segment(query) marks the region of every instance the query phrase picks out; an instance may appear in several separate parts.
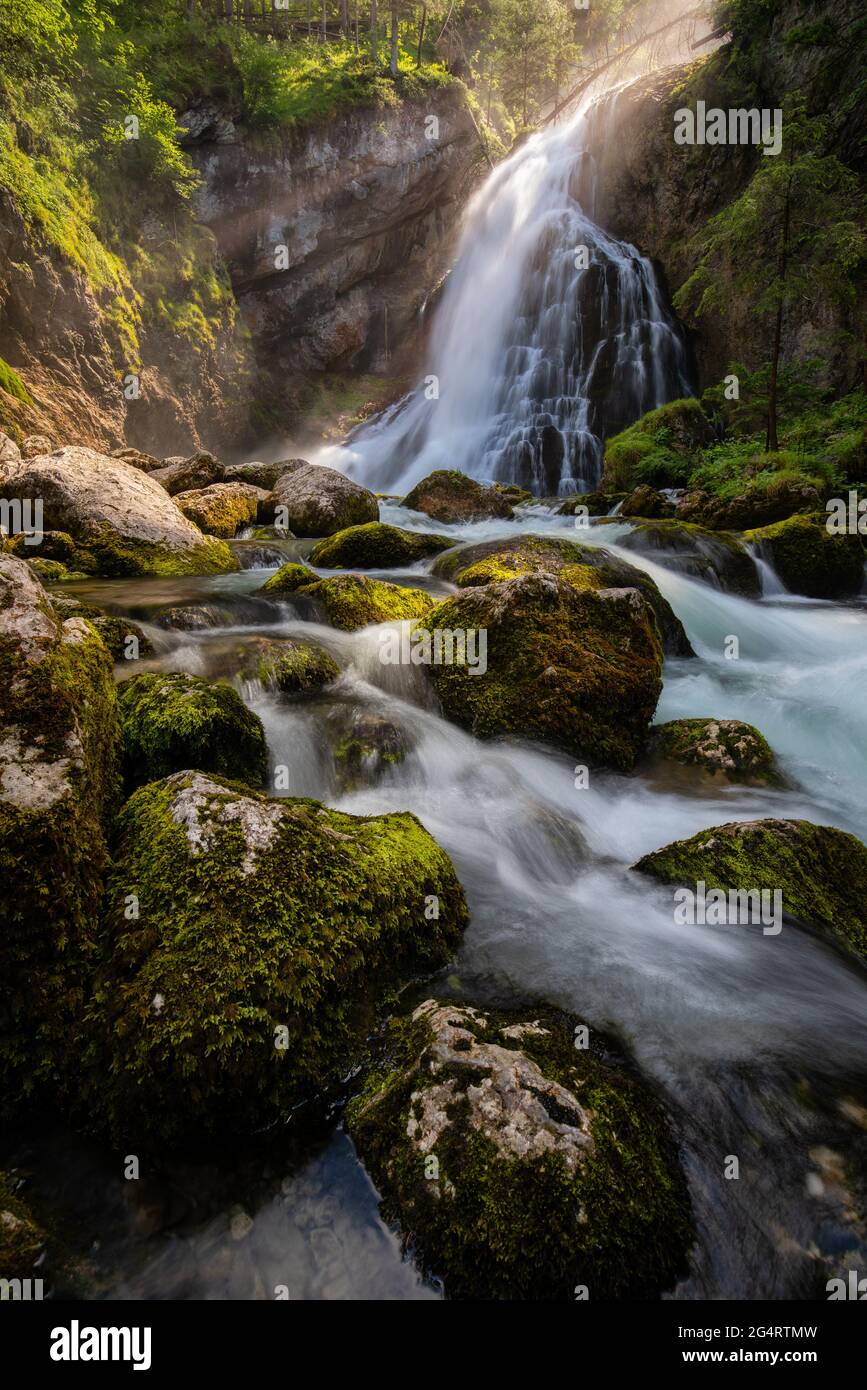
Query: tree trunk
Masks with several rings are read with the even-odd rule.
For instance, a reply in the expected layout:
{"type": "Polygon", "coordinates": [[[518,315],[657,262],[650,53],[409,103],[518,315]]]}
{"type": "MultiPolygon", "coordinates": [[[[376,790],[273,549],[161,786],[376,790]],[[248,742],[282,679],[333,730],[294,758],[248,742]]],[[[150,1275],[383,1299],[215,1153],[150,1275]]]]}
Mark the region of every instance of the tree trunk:
{"type": "Polygon", "coordinates": [[[421,67],[422,59],[422,49],[424,40],[427,18],[427,5],[425,2],[422,7],[422,13],[420,27],[416,67],[417,69],[421,67]]]}
{"type": "Polygon", "coordinates": [[[327,0],[322,0],[321,39],[324,44],[327,38],[327,0]]]}
{"type": "MultiPolygon", "coordinates": [[[[792,178],[791,173],[786,186],[782,235],[778,265],[779,297],[775,321],[768,400],[768,410],[765,453],[778,452],[777,407],[779,362],[780,356],[784,301],[784,292],[788,261],[792,178]]],[[[794,152],[790,145],[789,164],[793,162],[794,152]]]]}
{"type": "Polygon", "coordinates": [[[349,7],[349,0],[340,0],[340,22],[341,32],[344,38],[348,37],[350,32],[349,7]]]}
{"type": "Polygon", "coordinates": [[[396,80],[398,73],[398,0],[391,0],[391,45],[390,68],[392,78],[396,80]]]}
{"type": "Polygon", "coordinates": [[[233,0],[224,0],[224,9],[225,19],[230,22],[233,18],[233,0]]]}
{"type": "Polygon", "coordinates": [[[371,54],[374,65],[378,64],[378,13],[377,0],[371,0],[370,23],[370,32],[371,54]]]}

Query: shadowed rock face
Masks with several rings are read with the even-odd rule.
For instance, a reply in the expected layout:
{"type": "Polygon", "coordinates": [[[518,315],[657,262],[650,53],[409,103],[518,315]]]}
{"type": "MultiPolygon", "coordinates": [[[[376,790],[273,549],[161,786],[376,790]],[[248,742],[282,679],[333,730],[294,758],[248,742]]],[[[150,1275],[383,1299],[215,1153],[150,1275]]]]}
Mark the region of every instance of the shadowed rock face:
{"type": "Polygon", "coordinates": [[[422,103],[384,111],[353,111],[317,129],[284,134],[280,140],[240,129],[228,130],[216,112],[203,121],[194,111],[181,118],[190,131],[185,143],[204,181],[199,198],[199,216],[215,233],[230,270],[245,321],[251,329],[257,349],[268,351],[268,366],[291,373],[321,370],[337,363],[367,366],[383,348],[393,351],[409,327],[415,328],[417,310],[448,267],[449,234],[458,212],[466,177],[478,154],[477,142],[461,91],[448,89],[426,95],[422,103]],[[439,122],[438,138],[430,139],[425,121],[433,113],[439,122]]]}

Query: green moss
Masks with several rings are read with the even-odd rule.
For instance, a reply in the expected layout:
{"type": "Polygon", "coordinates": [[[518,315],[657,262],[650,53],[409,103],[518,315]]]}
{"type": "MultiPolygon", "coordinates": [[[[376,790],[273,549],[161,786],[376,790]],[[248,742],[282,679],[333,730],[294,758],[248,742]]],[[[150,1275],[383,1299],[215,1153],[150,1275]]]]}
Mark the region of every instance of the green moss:
{"type": "Polygon", "coordinates": [[[224,539],[231,539],[244,527],[256,522],[259,503],[256,497],[237,484],[217,484],[204,489],[175,493],[174,501],[186,517],[207,534],[224,539]]]}
{"type": "Polygon", "coordinates": [[[335,661],[322,648],[301,642],[286,640],[277,641],[262,638],[248,640],[237,649],[237,672],[241,679],[257,680],[288,695],[304,694],[320,689],[338,677],[341,672],[335,661]]]}
{"type": "Polygon", "coordinates": [[[443,523],[467,522],[492,517],[511,518],[513,514],[511,504],[506,495],[495,487],[486,487],[457,470],[436,470],[415,486],[403,499],[403,505],[410,509],[418,510],[443,523]]]}
{"type": "Polygon", "coordinates": [[[139,789],[120,814],[115,862],[108,882],[104,964],[92,1002],[88,1108],[119,1137],[155,1146],[193,1135],[232,1133],[283,1121],[298,1099],[334,1080],[335,1070],[347,1064],[373,1020],[378,995],[393,980],[444,964],[468,921],[464,897],[447,856],[410,813],[354,818],[307,800],[270,800],[239,784],[183,775],[139,789]],[[139,920],[125,918],[129,893],[139,899],[139,920]],[[436,899],[438,916],[426,909],[436,899]]]}
{"type": "Polygon", "coordinates": [[[268,763],[264,731],[260,719],[248,709],[231,685],[211,683],[183,673],[151,673],[137,674],[118,688],[118,701],[123,727],[123,755],[125,778],[131,787],[192,767],[262,785],[268,763]]]}
{"type": "Polygon", "coordinates": [[[238,571],[239,565],[228,544],[216,538],[203,539],[203,543],[188,550],[171,549],[154,543],[136,540],[121,536],[106,527],[93,535],[79,541],[79,549],[86,552],[95,573],[108,578],[118,578],[154,575],[165,577],[218,574],[238,571]]]}
{"type": "Polygon", "coordinates": [[[652,749],[657,756],[689,766],[699,766],[706,772],[730,782],[774,786],[783,784],[772,750],[760,732],[752,726],[736,720],[716,720],[703,718],[670,721],[652,729],[652,749]]]}
{"type": "Polygon", "coordinates": [[[689,885],[703,880],[708,888],[781,890],[785,914],[835,937],[860,952],[867,955],[867,848],[851,834],[803,820],[770,820],[730,823],[704,830],[689,839],[675,842],[644,857],[633,867],[666,882],[689,885]]]}
{"type": "Polygon", "coordinates": [[[860,592],[864,578],[864,550],[859,536],[830,534],[824,521],[805,515],[797,515],[772,525],[745,532],[745,539],[758,545],[761,554],[770,561],[783,583],[790,591],[812,597],[829,599],[849,596],[860,592]]]}
{"type": "MultiPolygon", "coordinates": [[[[0,972],[4,993],[0,1032],[0,1077],[3,1109],[13,1110],[45,1086],[57,1093],[62,1087],[96,941],[97,916],[107,858],[104,825],[118,798],[118,725],[110,656],[93,629],[83,622],[61,628],[46,596],[37,592],[32,603],[32,621],[45,631],[27,660],[14,631],[0,627],[0,719],[7,792],[0,804],[0,972]]],[[[0,558],[0,614],[10,607],[15,590],[20,604],[26,603],[20,571],[31,573],[11,557],[0,558]]]]}
{"type": "Polygon", "coordinates": [[[304,588],[318,581],[318,577],[313,570],[302,564],[293,561],[285,564],[269,579],[262,585],[259,592],[274,595],[282,593],[292,593],[304,588]]]}
{"type": "Polygon", "coordinates": [[[588,517],[607,516],[616,504],[627,495],[623,492],[606,493],[596,492],[595,493],[581,494],[566,499],[557,509],[557,514],[574,516],[577,509],[586,507],[588,517]]]}
{"type": "Polygon", "coordinates": [[[541,574],[471,588],[437,606],[421,625],[432,632],[474,631],[487,633],[487,671],[483,674],[465,664],[434,664],[426,667],[446,714],[481,738],[505,734],[548,741],[597,765],[628,769],[635,763],[661,690],[662,644],[653,611],[638,593],[609,594],[589,588],[577,589],[561,575],[541,574]]]}
{"type": "Polygon", "coordinates": [[[408,531],[379,522],[372,522],[367,524],[348,528],[320,541],[309,556],[313,564],[325,568],[353,569],[392,568],[412,564],[451,546],[454,542],[446,537],[408,531]]]}
{"type": "Polygon", "coordinates": [[[0,390],[4,391],[26,405],[33,405],[32,399],[19,375],[4,359],[0,358],[0,390]]]}
{"type": "MultiPolygon", "coordinates": [[[[428,1269],[444,1276],[446,1292],[451,1298],[574,1301],[576,1285],[587,1285],[590,1299],[652,1297],[673,1284],[685,1267],[691,1232],[689,1201],[664,1116],[651,1094],[594,1032],[592,1051],[574,1048],[576,1020],[546,1008],[518,1014],[481,1009],[471,1013],[461,1005],[455,1021],[469,1034],[445,1061],[428,1051],[435,1035],[419,1009],[412,1019],[392,1020],[380,1061],[367,1076],[362,1094],[348,1107],[347,1125],[384,1199],[385,1217],[400,1223],[428,1269]],[[550,1132],[578,1126],[582,1110],[590,1140],[576,1168],[554,1149],[517,1157],[498,1147],[495,1134],[483,1132],[470,1099],[470,1087],[491,1085],[494,1070],[478,1052],[472,1064],[462,1062],[477,1046],[498,1048],[497,1063],[521,1054],[568,1094],[531,1090],[550,1132]],[[424,1128],[425,1093],[435,1086],[446,1099],[447,1121],[431,1147],[423,1153],[413,1136],[424,1128]],[[503,1030],[531,1023],[518,1040],[503,1030]],[[430,1178],[430,1159],[438,1162],[438,1176],[430,1178]]],[[[530,1085],[519,1070],[516,1087],[530,1085]]]]}
{"type": "Polygon", "coordinates": [[[723,531],[711,531],[695,524],[673,519],[640,519],[617,544],[621,549],[651,556],[661,564],[730,592],[756,598],[761,592],[761,583],[754,560],[740,539],[723,531]]]}
{"type": "Polygon", "coordinates": [[[370,624],[421,617],[434,606],[435,600],[424,591],[370,578],[364,575],[342,575],[321,579],[303,565],[292,562],[283,566],[261,589],[261,593],[276,594],[297,592],[321,605],[331,625],[346,631],[353,631],[370,624]]]}
{"type": "Polygon", "coordinates": [[[682,485],[688,480],[691,453],[710,438],[710,424],[698,399],[688,398],[671,402],[652,411],[606,443],[602,491],[627,491],[642,483],[657,487],[682,485]]]}

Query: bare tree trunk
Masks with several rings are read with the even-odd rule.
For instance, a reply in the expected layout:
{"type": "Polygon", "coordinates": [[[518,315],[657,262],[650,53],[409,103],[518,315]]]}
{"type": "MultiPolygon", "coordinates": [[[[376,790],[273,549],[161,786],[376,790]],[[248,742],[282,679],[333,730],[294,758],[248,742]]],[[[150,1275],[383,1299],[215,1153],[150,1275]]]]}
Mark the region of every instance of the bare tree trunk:
{"type": "Polygon", "coordinates": [[[391,0],[391,46],[390,69],[393,80],[397,78],[398,72],[398,0],[391,0]]]}
{"type": "Polygon", "coordinates": [[[341,32],[344,38],[348,37],[350,32],[349,7],[349,0],[340,0],[340,22],[341,32]]]}
{"type": "Polygon", "coordinates": [[[356,54],[359,50],[359,0],[355,0],[354,21],[354,30],[355,48],[356,54]]]}
{"type": "Polygon", "coordinates": [[[327,0],[322,0],[321,39],[324,44],[327,38],[327,0]]]}
{"type": "Polygon", "coordinates": [[[422,49],[424,40],[427,18],[427,4],[423,2],[418,45],[416,68],[420,68],[422,61],[422,49]]]}
{"type": "Polygon", "coordinates": [[[374,64],[378,64],[378,13],[377,0],[371,0],[370,23],[370,32],[371,54],[374,64]]]}
{"type": "MultiPolygon", "coordinates": [[[[783,227],[778,265],[779,297],[775,320],[768,402],[768,410],[765,453],[775,452],[779,449],[777,421],[778,376],[781,347],[785,282],[788,263],[792,177],[790,173],[785,192],[783,227]]],[[[793,162],[793,148],[790,143],[789,156],[789,164],[793,162]]]]}

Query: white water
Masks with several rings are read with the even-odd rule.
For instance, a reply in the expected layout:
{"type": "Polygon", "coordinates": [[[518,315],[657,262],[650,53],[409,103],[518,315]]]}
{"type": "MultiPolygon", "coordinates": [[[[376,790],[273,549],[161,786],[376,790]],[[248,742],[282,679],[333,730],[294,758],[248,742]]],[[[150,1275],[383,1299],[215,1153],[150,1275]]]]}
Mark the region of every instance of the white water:
{"type": "Polygon", "coordinates": [[[467,208],[456,262],[435,315],[428,367],[417,390],[341,446],[322,450],[316,461],[336,467],[377,491],[405,491],[435,468],[456,468],[473,477],[519,483],[541,496],[591,489],[600,475],[603,440],[651,408],[677,396],[692,394],[681,332],[663,298],[651,264],[627,243],[614,240],[593,221],[596,164],[587,149],[592,124],[599,139],[599,122],[589,120],[589,100],[568,123],[537,134],[494,170],[467,208]],[[583,246],[588,251],[586,269],[576,253],[583,246]]]}

